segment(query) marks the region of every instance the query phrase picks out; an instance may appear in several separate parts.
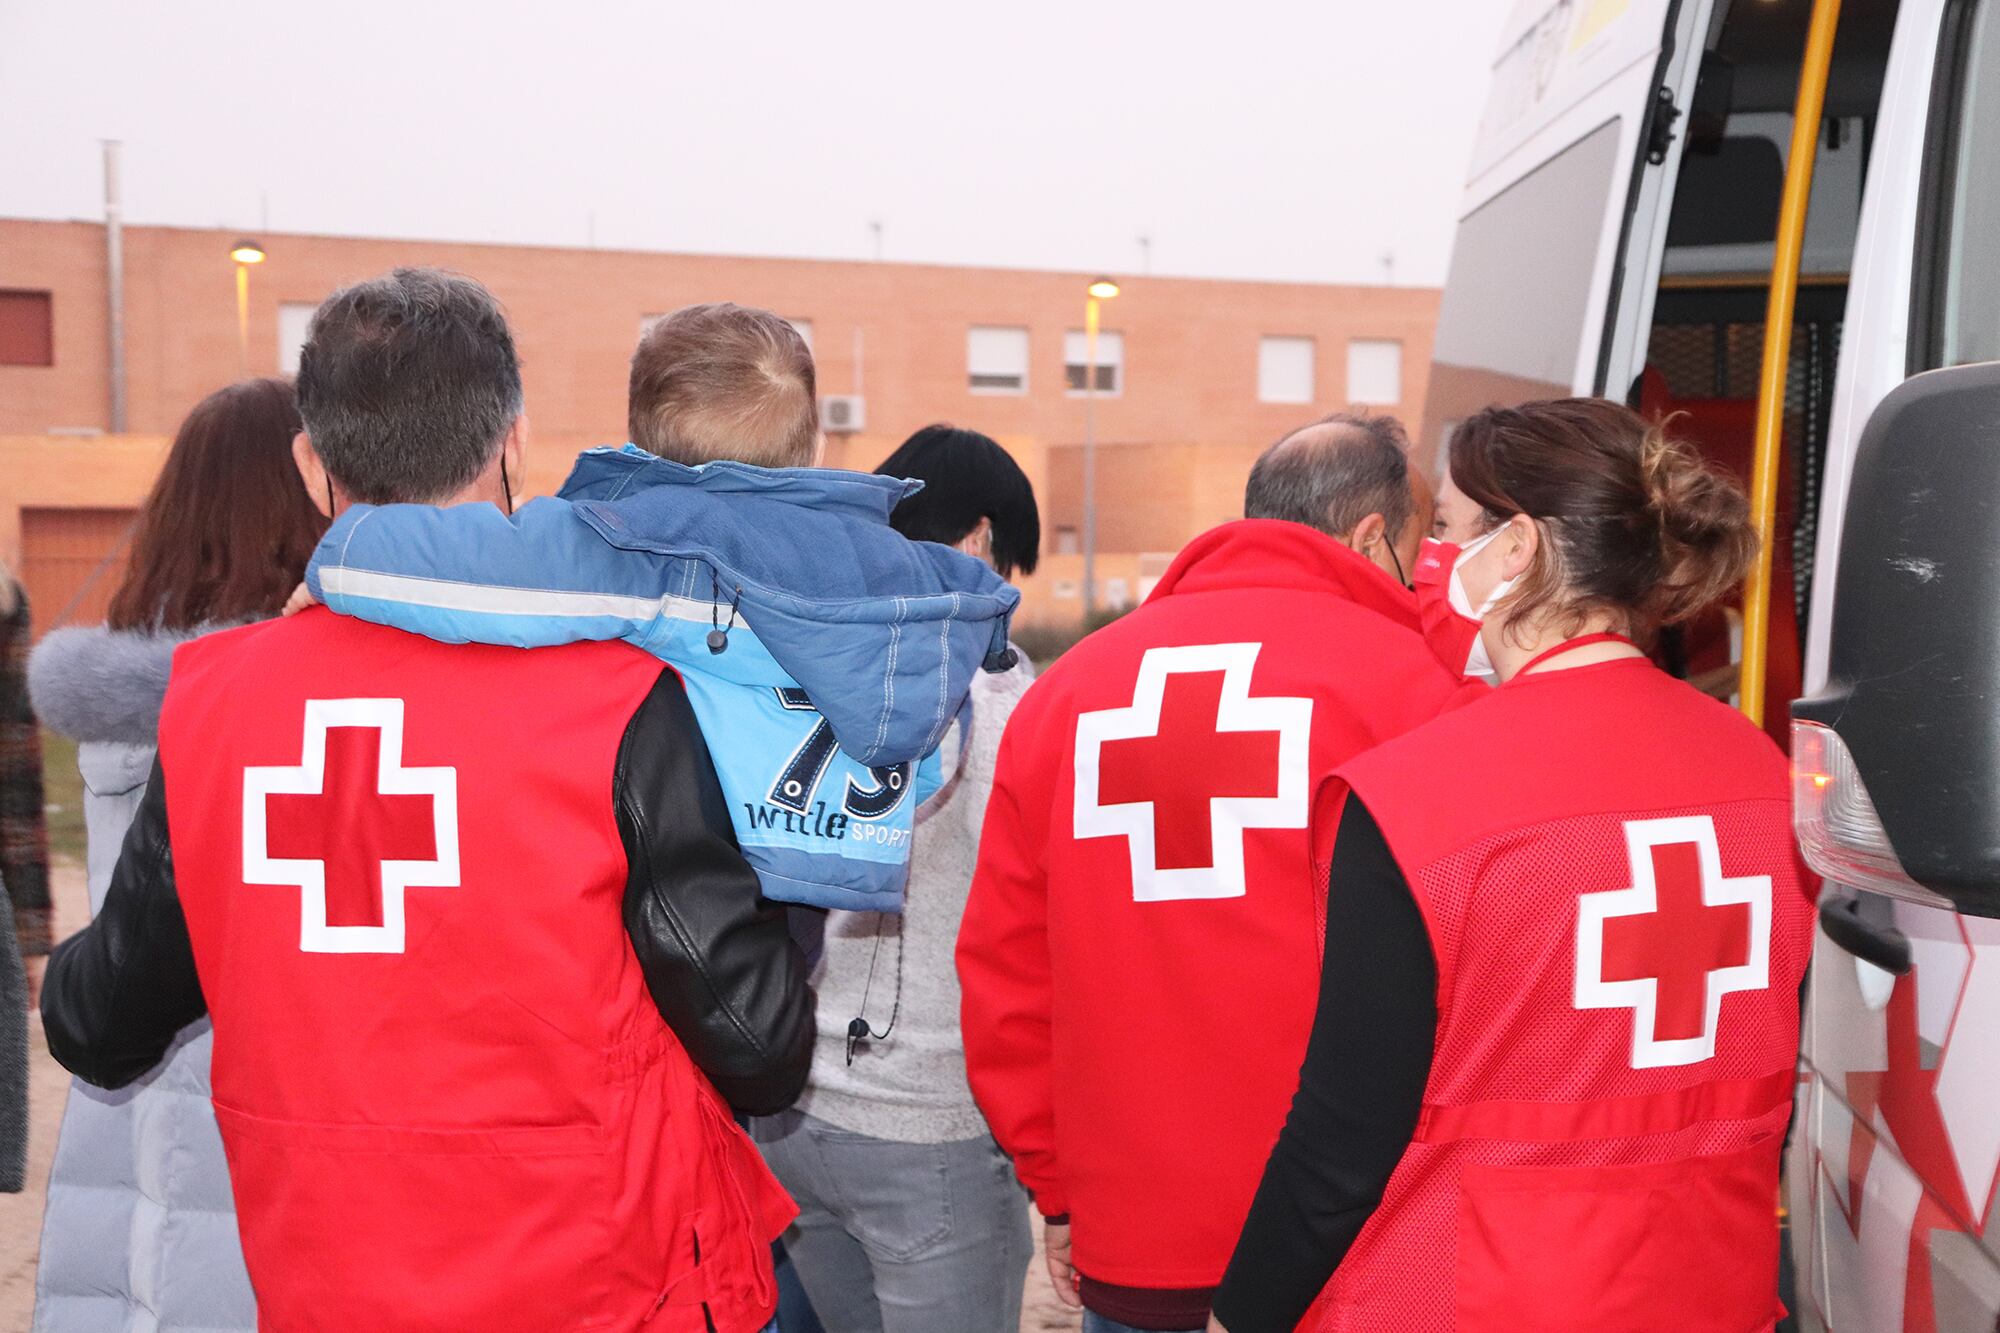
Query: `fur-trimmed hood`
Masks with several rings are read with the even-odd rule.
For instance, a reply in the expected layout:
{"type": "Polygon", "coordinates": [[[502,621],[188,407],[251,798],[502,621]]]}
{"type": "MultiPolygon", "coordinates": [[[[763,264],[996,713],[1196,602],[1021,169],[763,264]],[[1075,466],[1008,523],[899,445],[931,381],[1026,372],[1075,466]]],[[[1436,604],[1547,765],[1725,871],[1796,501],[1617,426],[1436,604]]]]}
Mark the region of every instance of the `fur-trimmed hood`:
{"type": "Polygon", "coordinates": [[[181,644],[223,625],[159,632],[119,631],[101,625],[58,629],[45,636],[30,655],[28,678],[31,703],[39,719],[51,729],[81,742],[117,742],[156,745],[158,721],[170,673],[173,651],[181,644]]]}

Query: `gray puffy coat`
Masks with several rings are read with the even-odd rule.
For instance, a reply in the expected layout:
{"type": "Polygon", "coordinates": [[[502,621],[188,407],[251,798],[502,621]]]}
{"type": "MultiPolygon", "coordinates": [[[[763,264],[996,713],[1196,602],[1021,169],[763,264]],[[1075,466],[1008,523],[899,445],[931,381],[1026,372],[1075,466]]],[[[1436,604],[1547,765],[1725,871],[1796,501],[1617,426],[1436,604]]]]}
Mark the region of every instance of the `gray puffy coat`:
{"type": "MultiPolygon", "coordinates": [[[[60,1131],[43,1230],[33,1329],[38,1333],[138,1333],[256,1329],[256,1309],[239,1244],[226,1162],[209,1097],[210,1024],[205,1019],[184,1029],[161,1066],[130,1087],[111,1093],[73,1081],[60,1131]]],[[[100,906],[128,826],[145,790],[173,648],[187,637],[116,632],[99,627],[55,630],[37,646],[30,663],[30,688],[36,711],[48,727],[80,740],[79,765],[85,789],[90,902],[93,915],[100,906]]]]}

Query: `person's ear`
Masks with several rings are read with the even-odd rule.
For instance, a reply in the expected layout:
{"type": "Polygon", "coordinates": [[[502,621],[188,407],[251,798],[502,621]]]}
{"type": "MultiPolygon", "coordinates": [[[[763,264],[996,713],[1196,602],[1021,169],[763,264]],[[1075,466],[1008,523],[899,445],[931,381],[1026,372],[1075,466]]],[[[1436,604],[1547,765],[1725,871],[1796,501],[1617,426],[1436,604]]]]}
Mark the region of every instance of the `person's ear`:
{"type": "Polygon", "coordinates": [[[956,549],[963,553],[991,563],[992,555],[992,523],[989,517],[982,515],[972,530],[956,544],[956,549]]]}
{"type": "Polygon", "coordinates": [[[1370,513],[1353,526],[1345,544],[1358,553],[1375,558],[1379,553],[1379,549],[1387,540],[1385,518],[1379,513],[1370,513]]]}
{"type": "Polygon", "coordinates": [[[307,433],[301,431],[295,435],[292,444],[293,458],[308,497],[316,509],[329,519],[334,517],[331,507],[331,491],[328,473],[313,447],[307,433]]]}
{"type": "Polygon", "coordinates": [[[1532,567],[1539,547],[1540,531],[1534,520],[1525,514],[1516,514],[1507,522],[1508,531],[1504,539],[1501,574],[1504,579],[1518,579],[1532,567]]]}

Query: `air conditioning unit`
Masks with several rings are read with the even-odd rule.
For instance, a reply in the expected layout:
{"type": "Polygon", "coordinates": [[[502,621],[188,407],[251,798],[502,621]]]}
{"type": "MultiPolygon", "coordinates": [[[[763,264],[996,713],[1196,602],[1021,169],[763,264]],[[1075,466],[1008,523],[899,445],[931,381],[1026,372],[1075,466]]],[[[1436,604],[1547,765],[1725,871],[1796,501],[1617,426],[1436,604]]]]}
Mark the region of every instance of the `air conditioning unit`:
{"type": "Polygon", "coordinates": [[[828,395],[820,397],[819,405],[821,426],[824,431],[831,434],[849,434],[861,432],[865,427],[865,399],[860,395],[828,395]]]}

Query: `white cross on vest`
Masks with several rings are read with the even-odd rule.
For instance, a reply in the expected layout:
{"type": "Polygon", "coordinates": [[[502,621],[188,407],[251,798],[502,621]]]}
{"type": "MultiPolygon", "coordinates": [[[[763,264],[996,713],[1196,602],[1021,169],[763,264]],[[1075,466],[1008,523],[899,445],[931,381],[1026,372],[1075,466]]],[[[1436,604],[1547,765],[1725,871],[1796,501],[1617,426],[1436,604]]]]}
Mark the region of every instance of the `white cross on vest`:
{"type": "Polygon", "coordinates": [[[1626,1008],[1632,1009],[1631,1068],[1638,1069],[1694,1064],[1715,1056],[1722,998],[1733,992],[1762,990],[1768,986],[1773,883],[1769,876],[1724,877],[1713,819],[1707,815],[1628,821],[1624,826],[1632,879],[1630,887],[1580,895],[1577,927],[1574,1002],[1577,1009],[1626,1008]]]}
{"type": "Polygon", "coordinates": [[[243,861],[245,884],[297,886],[301,892],[300,950],[329,953],[402,953],[406,946],[405,889],[460,884],[455,768],[403,766],[404,701],[400,699],[308,700],[300,766],[252,766],[244,770],[243,861]]]}
{"type": "Polygon", "coordinates": [[[1313,700],[1306,697],[1250,697],[1251,678],[1261,643],[1158,647],[1144,653],[1130,706],[1081,714],[1077,722],[1073,835],[1079,839],[1123,835],[1128,841],[1135,901],[1242,897],[1246,891],[1244,831],[1255,828],[1304,828],[1309,820],[1308,767],[1313,700]]]}

